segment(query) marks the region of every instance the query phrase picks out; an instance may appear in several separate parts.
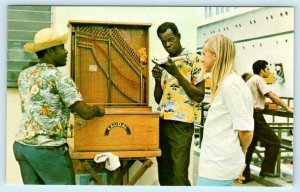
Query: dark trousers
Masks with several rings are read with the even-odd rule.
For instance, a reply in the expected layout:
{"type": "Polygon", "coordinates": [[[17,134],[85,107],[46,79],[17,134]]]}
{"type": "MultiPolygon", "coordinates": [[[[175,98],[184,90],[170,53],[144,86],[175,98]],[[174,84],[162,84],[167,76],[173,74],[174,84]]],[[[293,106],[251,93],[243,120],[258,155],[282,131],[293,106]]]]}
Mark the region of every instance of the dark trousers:
{"type": "Polygon", "coordinates": [[[264,158],[261,164],[261,172],[275,173],[274,172],[278,154],[279,152],[281,142],[277,135],[275,134],[274,130],[269,127],[264,118],[263,114],[261,110],[254,110],[254,135],[251,143],[249,147],[248,148],[246,155],[246,168],[243,174],[244,177],[249,178],[250,176],[250,163],[252,159],[252,156],[258,141],[260,141],[264,146],[265,147],[264,158]]]}
{"type": "Polygon", "coordinates": [[[194,127],[193,123],[186,123],[177,121],[173,121],[160,119],[160,134],[159,139],[160,148],[162,151],[162,156],[157,158],[158,166],[158,172],[160,185],[173,186],[191,186],[190,182],[188,179],[188,171],[190,156],[191,143],[194,131],[194,127]]]}
{"type": "Polygon", "coordinates": [[[50,184],[71,185],[75,185],[75,176],[72,161],[68,152],[66,144],[58,147],[40,147],[28,146],[15,142],[13,146],[14,153],[15,157],[19,164],[24,185],[25,184],[50,184]]]}

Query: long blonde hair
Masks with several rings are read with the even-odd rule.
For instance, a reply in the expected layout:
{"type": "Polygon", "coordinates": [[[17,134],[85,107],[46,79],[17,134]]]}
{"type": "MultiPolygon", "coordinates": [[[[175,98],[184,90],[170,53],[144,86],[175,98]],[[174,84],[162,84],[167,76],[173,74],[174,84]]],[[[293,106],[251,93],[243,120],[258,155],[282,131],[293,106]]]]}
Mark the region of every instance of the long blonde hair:
{"type": "Polygon", "coordinates": [[[222,82],[228,75],[234,71],[234,62],[236,50],[235,52],[235,46],[233,41],[227,37],[223,35],[217,35],[207,39],[204,43],[203,48],[215,54],[216,56],[216,60],[213,66],[211,79],[212,83],[211,91],[212,101],[213,101],[219,89],[219,87],[222,82]]]}

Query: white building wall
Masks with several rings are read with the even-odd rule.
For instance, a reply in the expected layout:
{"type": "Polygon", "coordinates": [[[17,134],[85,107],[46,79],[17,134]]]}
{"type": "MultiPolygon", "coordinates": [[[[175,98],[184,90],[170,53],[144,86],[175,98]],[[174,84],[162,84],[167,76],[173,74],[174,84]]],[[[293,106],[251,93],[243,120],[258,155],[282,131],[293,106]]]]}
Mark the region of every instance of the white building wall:
{"type": "Polygon", "coordinates": [[[261,8],[259,7],[231,7],[225,6],[227,7],[223,7],[217,6],[219,7],[203,7],[199,8],[202,10],[198,13],[201,13],[197,16],[199,17],[198,22],[198,26],[209,24],[215,22],[229,18],[243,14],[261,8]]]}
{"type": "Polygon", "coordinates": [[[13,152],[13,145],[15,134],[17,133],[18,127],[21,117],[21,110],[19,93],[17,89],[15,88],[8,88],[7,91],[7,104],[6,108],[7,108],[6,112],[7,116],[6,136],[7,140],[6,151],[6,183],[9,184],[20,184],[22,183],[20,170],[17,162],[14,157],[13,152]]]}
{"type": "MultiPolygon", "coordinates": [[[[282,63],[285,76],[285,83],[276,82],[270,85],[275,93],[283,97],[293,97],[294,65],[294,7],[266,7],[264,8],[237,8],[232,12],[239,11],[239,14],[228,15],[223,18],[218,18],[217,20],[214,18],[203,20],[204,26],[203,24],[198,27],[197,49],[201,51],[203,43],[206,39],[215,35],[220,34],[227,36],[236,42],[236,66],[237,72],[241,74],[245,72],[252,72],[252,64],[257,60],[265,60],[273,65],[276,63],[282,63]]],[[[274,67],[270,66],[270,70],[274,67]]]]}

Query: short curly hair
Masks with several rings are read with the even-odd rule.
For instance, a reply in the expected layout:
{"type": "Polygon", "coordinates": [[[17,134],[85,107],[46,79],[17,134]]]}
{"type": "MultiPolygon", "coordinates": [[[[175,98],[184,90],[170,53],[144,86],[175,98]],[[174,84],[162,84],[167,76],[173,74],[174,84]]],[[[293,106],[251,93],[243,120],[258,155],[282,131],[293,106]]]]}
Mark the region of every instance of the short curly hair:
{"type": "Polygon", "coordinates": [[[173,33],[177,36],[180,36],[180,34],[177,27],[175,23],[171,22],[165,22],[163,23],[158,27],[157,32],[157,36],[160,36],[158,35],[167,31],[167,29],[171,29],[173,33]]]}
{"type": "Polygon", "coordinates": [[[254,74],[258,74],[258,76],[261,70],[265,70],[265,69],[268,64],[268,62],[264,60],[258,60],[254,62],[252,66],[253,72],[254,74]]]}

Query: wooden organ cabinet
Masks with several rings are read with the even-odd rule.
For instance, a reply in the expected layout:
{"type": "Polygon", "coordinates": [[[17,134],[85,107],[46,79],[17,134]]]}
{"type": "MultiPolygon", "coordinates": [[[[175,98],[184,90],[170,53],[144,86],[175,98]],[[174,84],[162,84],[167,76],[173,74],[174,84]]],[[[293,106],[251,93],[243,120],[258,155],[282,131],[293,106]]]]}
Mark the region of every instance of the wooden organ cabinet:
{"type": "Polygon", "coordinates": [[[158,113],[153,112],[148,102],[149,73],[148,56],[148,31],[151,24],[96,22],[78,21],[70,21],[69,26],[71,29],[71,75],[86,102],[91,104],[104,106],[106,110],[106,116],[89,120],[84,120],[74,114],[71,125],[72,125],[73,138],[69,139],[70,151],[74,164],[76,173],[88,171],[99,184],[103,184],[96,172],[93,168],[92,161],[95,155],[104,152],[110,152],[118,156],[121,159],[122,169],[119,174],[109,181],[103,183],[113,184],[120,184],[118,180],[122,178],[122,184],[134,184],[152,163],[149,157],[161,156],[161,152],[159,148],[159,117],[158,113]],[[142,165],[133,177],[129,181],[128,171],[135,160],[141,161],[142,165]]]}

